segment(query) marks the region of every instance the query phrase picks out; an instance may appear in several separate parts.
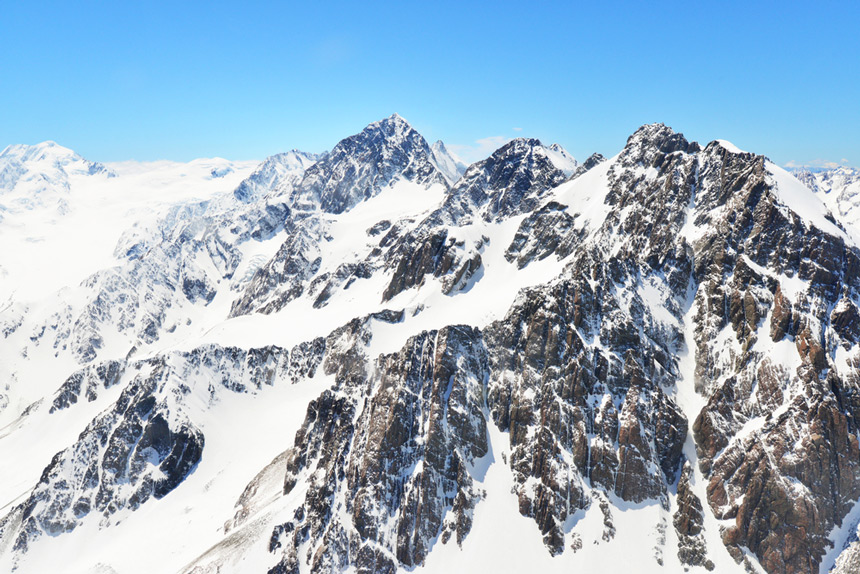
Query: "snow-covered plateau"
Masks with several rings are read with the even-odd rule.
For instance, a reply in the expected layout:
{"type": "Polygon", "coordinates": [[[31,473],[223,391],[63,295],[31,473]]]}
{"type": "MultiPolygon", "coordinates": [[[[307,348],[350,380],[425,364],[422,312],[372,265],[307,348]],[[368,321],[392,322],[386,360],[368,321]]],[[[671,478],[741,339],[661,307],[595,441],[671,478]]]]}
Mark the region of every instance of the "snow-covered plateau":
{"type": "Polygon", "coordinates": [[[789,172],[722,139],[701,146],[662,124],[642,125],[611,159],[597,153],[580,163],[559,145],[523,137],[467,167],[439,141],[431,145],[396,113],[341,141],[324,155],[290,150],[257,163],[207,159],[184,163],[96,163],[54,143],[9,146],[0,157],[0,572],[78,574],[207,573],[329,574],[584,572],[857,573],[860,557],[860,175],[853,169],[789,172]]]}

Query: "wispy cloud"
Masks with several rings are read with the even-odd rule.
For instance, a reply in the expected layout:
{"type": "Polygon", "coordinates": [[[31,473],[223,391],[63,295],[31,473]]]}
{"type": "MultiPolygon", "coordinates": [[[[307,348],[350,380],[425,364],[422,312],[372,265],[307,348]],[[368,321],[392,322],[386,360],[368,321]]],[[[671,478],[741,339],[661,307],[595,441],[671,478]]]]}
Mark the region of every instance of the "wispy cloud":
{"type": "Polygon", "coordinates": [[[520,132],[524,129],[521,127],[515,127],[514,126],[513,131],[520,132]]]}
{"type": "Polygon", "coordinates": [[[468,164],[484,159],[490,155],[497,149],[513,139],[505,136],[490,136],[476,140],[473,144],[468,145],[456,144],[446,144],[448,148],[468,164]]]}
{"type": "Polygon", "coordinates": [[[312,62],[322,67],[333,67],[345,63],[351,59],[355,51],[354,47],[348,38],[336,36],[329,36],[321,39],[311,46],[311,50],[310,54],[312,62]]]}
{"type": "Polygon", "coordinates": [[[784,164],[784,167],[789,168],[800,168],[804,167],[815,168],[822,168],[831,169],[849,165],[850,162],[845,158],[843,158],[837,162],[821,159],[817,159],[807,162],[799,162],[795,160],[791,160],[784,164]]]}

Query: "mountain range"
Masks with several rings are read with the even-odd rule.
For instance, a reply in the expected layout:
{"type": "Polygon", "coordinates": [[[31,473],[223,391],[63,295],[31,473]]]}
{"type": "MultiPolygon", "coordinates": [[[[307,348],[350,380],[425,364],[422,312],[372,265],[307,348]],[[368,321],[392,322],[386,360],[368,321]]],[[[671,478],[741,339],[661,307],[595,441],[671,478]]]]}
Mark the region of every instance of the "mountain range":
{"type": "Polygon", "coordinates": [[[425,572],[680,572],[853,573],[860,564],[860,172],[851,168],[789,172],[722,139],[701,146],[661,123],[641,126],[610,159],[595,153],[581,164],[559,145],[517,138],[467,167],[439,141],[431,145],[396,113],[318,155],[294,150],[256,163],[214,159],[183,163],[98,164],[54,143],[9,147],[0,154],[0,429],[0,570],[21,573],[54,571],[98,574],[149,572],[305,574],[425,572]]]}

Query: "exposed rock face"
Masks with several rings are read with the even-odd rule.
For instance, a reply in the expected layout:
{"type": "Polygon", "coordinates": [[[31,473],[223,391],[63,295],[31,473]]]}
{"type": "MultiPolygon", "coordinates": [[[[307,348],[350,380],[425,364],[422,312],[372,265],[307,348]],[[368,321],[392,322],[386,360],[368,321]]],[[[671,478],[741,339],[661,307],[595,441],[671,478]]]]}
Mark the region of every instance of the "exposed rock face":
{"type": "Polygon", "coordinates": [[[275,312],[303,294],[309,282],[317,273],[322,263],[318,244],[325,239],[325,224],[313,215],[297,215],[285,222],[285,229],[289,234],[275,255],[258,270],[245,288],[243,294],[232,305],[231,316],[238,316],[257,311],[265,313],[275,312]]]}
{"type": "Polygon", "coordinates": [[[294,192],[291,202],[297,209],[316,209],[335,214],[340,213],[377,194],[381,190],[400,178],[421,185],[439,184],[448,186],[446,178],[436,167],[433,152],[423,137],[398,115],[394,114],[384,120],[371,124],[359,134],[342,140],[321,160],[307,170],[301,183],[294,192]]]}
{"type": "Polygon", "coordinates": [[[735,520],[723,533],[723,540],[740,555],[739,546],[746,546],[757,555],[766,571],[796,573],[816,570],[828,544],[826,537],[860,495],[857,413],[845,403],[844,396],[854,394],[853,367],[832,360],[824,349],[856,348],[857,336],[844,328],[857,296],[858,253],[841,238],[809,225],[795,213],[780,207],[779,191],[766,174],[764,157],[726,152],[713,143],[705,150],[715,159],[699,166],[700,175],[719,174],[720,185],[701,189],[696,198],[695,221],[709,229],[695,245],[696,278],[700,285],[696,298],[697,385],[710,399],[693,426],[703,471],[709,472],[708,502],[718,518],[735,520]],[[780,363],[772,360],[773,349],[781,349],[792,359],[780,363]],[[785,293],[799,281],[802,286],[796,293],[785,293]]]}
{"type": "Polygon", "coordinates": [[[340,141],[332,151],[307,169],[288,200],[289,208],[282,225],[288,236],[277,253],[261,267],[232,306],[231,317],[255,312],[270,313],[280,310],[291,301],[307,293],[314,294],[316,308],[324,306],[334,290],[346,287],[357,279],[366,279],[383,264],[380,260],[381,250],[375,250],[365,257],[349,262],[340,262],[336,272],[319,273],[324,262],[320,250],[320,244],[331,239],[329,232],[330,221],[323,213],[339,214],[374,196],[387,187],[403,181],[426,187],[437,185],[448,187],[448,179],[437,167],[438,162],[445,159],[442,147],[434,152],[423,138],[402,118],[395,114],[384,120],[371,124],[360,133],[340,141]]]}
{"type": "Polygon", "coordinates": [[[58,453],[44,471],[39,482],[23,503],[15,507],[7,517],[2,536],[14,538],[14,549],[24,553],[31,542],[47,534],[52,536],[73,530],[91,513],[99,513],[101,526],[110,526],[116,513],[135,510],[152,498],[160,499],[178,487],[195,468],[204,451],[205,439],[189,406],[191,396],[214,404],[222,390],[236,393],[253,392],[278,380],[295,381],[313,376],[325,350],[325,341],[319,340],[296,346],[291,352],[276,346],[246,350],[211,346],[130,364],[113,361],[85,368],[71,376],[56,394],[50,411],[73,408],[82,392],[93,401],[102,389],[122,383],[125,388],[110,409],[93,419],[72,446],[58,453]]]}
{"type": "Polygon", "coordinates": [[[860,542],[854,541],[840,554],[834,567],[831,571],[832,574],[851,574],[860,571],[860,542]]]}
{"type": "Polygon", "coordinates": [[[714,563],[708,559],[706,543],[703,534],[703,507],[701,501],[691,489],[690,482],[692,471],[690,464],[686,463],[682,471],[677,488],[677,509],[673,517],[673,523],[679,539],[678,555],[682,564],[693,566],[702,566],[709,571],[714,571],[714,563]]]}
{"type": "Polygon", "coordinates": [[[582,164],[578,166],[569,179],[574,179],[576,178],[600,164],[606,161],[606,159],[601,153],[594,153],[582,164]]]}
{"type": "Polygon", "coordinates": [[[505,257],[510,262],[516,261],[517,267],[521,269],[534,260],[541,260],[551,255],[555,255],[559,259],[563,259],[572,253],[577,244],[581,239],[581,234],[575,232],[575,218],[567,212],[567,206],[551,201],[533,212],[523,220],[511,244],[506,251],[505,257]]]}
{"type": "Polygon", "coordinates": [[[101,389],[109,388],[119,383],[125,368],[125,363],[118,361],[108,361],[97,365],[91,365],[74,373],[70,376],[56,393],[51,408],[51,413],[67,408],[78,402],[83,392],[88,401],[92,401],[97,398],[101,389]]]}
{"type": "MultiPolygon", "coordinates": [[[[473,479],[475,461],[487,453],[487,431],[483,413],[483,387],[488,374],[486,353],[479,332],[468,327],[449,327],[438,332],[426,332],[411,339],[399,353],[378,358],[374,375],[368,377],[366,360],[351,347],[351,358],[345,361],[334,353],[326,361],[326,370],[336,375],[337,384],[309,405],[307,417],[287,458],[284,493],[290,493],[300,481],[309,488],[293,520],[275,529],[269,549],[282,557],[274,572],[298,572],[298,563],[307,555],[312,572],[336,572],[353,563],[360,572],[393,572],[397,564],[407,567],[420,566],[438,536],[445,543],[453,535],[460,544],[470,529],[472,511],[480,496],[473,479]]],[[[361,341],[362,325],[354,324],[341,334],[341,340],[361,341]]]]}
{"type": "Polygon", "coordinates": [[[82,518],[93,511],[101,513],[106,519],[123,508],[135,509],[151,497],[162,498],[183,481],[200,459],[205,439],[200,431],[181,417],[181,413],[172,412],[169,404],[156,398],[158,381],[163,378],[164,365],[153,365],[152,373],[138,377],[126,387],[120,398],[111,410],[95,419],[85,430],[73,446],[57,455],[44,472],[38,484],[20,510],[21,531],[14,544],[17,550],[26,550],[29,541],[43,534],[54,535],[74,529],[82,518]]]}
{"type": "Polygon", "coordinates": [[[455,228],[471,223],[478,213],[485,222],[497,222],[532,210],[539,204],[544,194],[565,179],[564,172],[552,162],[550,155],[554,151],[544,147],[537,139],[516,139],[502,147],[485,160],[472,164],[449,192],[442,206],[431,214],[413,230],[397,238],[386,252],[387,267],[393,269],[393,276],[383,295],[383,301],[387,301],[406,289],[422,285],[428,275],[442,279],[445,294],[455,293],[473,281],[482,265],[481,253],[487,241],[485,237],[470,240],[460,237],[455,228]]]}
{"type": "MultiPolygon", "coordinates": [[[[697,387],[711,398],[694,425],[702,470],[709,473],[708,503],[720,519],[737,518],[736,526],[723,533],[726,544],[750,547],[770,572],[803,572],[816,568],[827,544],[825,537],[858,497],[856,414],[837,407],[846,393],[844,383],[824,349],[857,349],[851,321],[855,307],[857,251],[846,248],[843,239],[804,224],[797,215],[779,208],[781,198],[760,157],[730,152],[715,142],[703,150],[662,126],[647,126],[632,136],[611,172],[606,203],[612,206],[594,240],[598,250],[575,252],[568,268],[571,276],[591,279],[559,283],[549,301],[562,319],[550,327],[539,320],[546,308],[532,292],[520,298],[535,307],[518,317],[516,304],[500,331],[528,328],[521,337],[534,343],[536,373],[546,373],[565,364],[542,355],[563,341],[570,349],[551,356],[579,357],[577,371],[560,378],[580,382],[582,396],[594,396],[597,381],[616,393],[627,391],[617,414],[618,399],[604,402],[609,416],[608,438],[619,445],[608,452],[561,444],[579,469],[584,466],[575,453],[588,452],[590,482],[613,487],[620,497],[657,497],[665,486],[644,472],[649,460],[667,471],[677,469],[680,441],[661,448],[640,433],[646,424],[624,424],[646,412],[669,428],[686,426],[671,402],[645,392],[632,381],[668,378],[656,391],[677,381],[673,343],[684,340],[679,328],[690,286],[699,285],[694,303],[697,387]],[[795,332],[797,372],[767,359],[755,346],[761,326],[768,329],[771,341],[795,332]],[[638,303],[636,294],[624,293],[630,305],[613,298],[636,282],[657,288],[668,315],[655,320],[653,303],[638,303]],[[810,285],[804,296],[792,301],[780,293],[774,313],[769,312],[782,276],[794,276],[810,285]],[[708,230],[690,247],[685,237],[689,224],[708,230]],[[621,463],[632,465],[634,478],[615,476],[621,463]],[[731,441],[747,424],[755,429],[747,440],[731,441]],[[722,331],[738,344],[713,346],[722,331]],[[556,310],[561,301],[579,303],[578,310],[556,310]],[[599,339],[603,348],[589,351],[582,341],[599,339]],[[850,278],[849,296],[833,286],[850,278]],[[603,349],[615,352],[605,356],[606,374],[598,367],[603,349]],[[656,330],[645,338],[636,332],[643,326],[656,330]],[[594,285],[614,285],[612,291],[595,292],[594,285]],[[779,408],[783,415],[768,422],[765,417],[779,408]],[[797,253],[796,259],[779,257],[775,253],[797,253]]],[[[490,384],[490,405],[501,428],[510,428],[513,448],[523,423],[544,425],[560,415],[544,414],[546,384],[527,392],[518,391],[511,375],[505,385],[490,384]]],[[[529,365],[529,349],[490,335],[489,349],[521,349],[517,359],[501,363],[511,372],[529,365]]],[[[564,548],[552,526],[528,500],[520,502],[523,513],[536,516],[551,549],[564,548]]],[[[588,423],[607,420],[600,412],[575,414],[562,429],[584,428],[572,438],[592,432],[588,423]]],[[[509,253],[517,253],[537,226],[522,227],[509,253]]],[[[566,213],[555,207],[561,229],[575,229],[566,213]]],[[[552,489],[578,497],[577,489],[543,480],[552,489]]],[[[556,430],[545,434],[556,439],[536,452],[555,452],[552,443],[564,434],[556,430]]],[[[564,245],[562,232],[555,241],[536,240],[533,246],[564,245]]],[[[542,437],[541,431],[528,431],[521,436],[542,437]]],[[[549,255],[535,247],[530,257],[549,255]]],[[[535,500],[547,501],[539,487],[535,500]]],[[[524,468],[534,474],[534,462],[524,468]]],[[[557,504],[569,508],[569,499],[557,504]]]]}
{"type": "Polygon", "coordinates": [[[553,163],[547,149],[538,140],[518,138],[504,145],[488,158],[469,167],[453,189],[436,218],[462,225],[469,222],[474,215],[479,214],[487,221],[494,221],[533,210],[540,203],[543,193],[565,181],[565,173],[553,163]]]}
{"type": "MultiPolygon", "coordinates": [[[[555,283],[522,292],[505,319],[484,330],[489,357],[488,407],[495,423],[510,435],[510,460],[522,514],[534,518],[551,554],[577,544],[574,532],[568,545],[562,526],[570,514],[590,506],[595,488],[632,502],[655,500],[668,507],[668,488],[678,480],[678,503],[673,522],[680,538],[679,557],[686,564],[713,568],[703,536],[702,502],[689,487],[690,467],[679,475],[688,422],[668,391],[680,383],[678,353],[685,344],[696,344],[696,388],[709,399],[694,426],[700,466],[710,480],[707,504],[719,519],[737,518],[737,526],[723,531],[723,540],[742,561],[739,546],[749,547],[770,572],[800,572],[816,567],[826,545],[824,537],[856,498],[856,439],[843,414],[828,406],[829,396],[852,397],[832,375],[814,393],[792,394],[798,380],[811,385],[829,364],[826,350],[835,346],[816,337],[824,324],[845,350],[856,349],[854,293],[825,288],[854,267],[856,255],[838,239],[803,224],[798,216],[785,211],[761,157],[730,152],[718,142],[702,148],[659,124],[639,129],[608,172],[605,219],[583,223],[561,203],[546,203],[523,220],[505,256],[520,267],[552,255],[568,262],[563,276],[555,283]],[[755,349],[756,341],[786,342],[793,337],[799,372],[755,349]],[[784,449],[805,432],[827,447],[808,466],[784,449]],[[795,284],[779,280],[786,276],[816,283],[827,304],[794,295],[795,284]],[[734,439],[750,422],[780,408],[784,414],[755,428],[747,440],[734,439]],[[803,485],[827,510],[818,510],[785,487],[789,480],[803,485]],[[813,236],[815,253],[803,258],[803,237],[813,236]],[[801,254],[788,261],[768,255],[784,250],[801,254]],[[684,320],[693,320],[693,340],[685,340],[684,320]],[[793,435],[771,430],[794,420],[793,435]],[[823,258],[842,268],[803,263],[823,258]],[[806,420],[788,417],[787,412],[806,412],[806,420]],[[712,347],[721,335],[729,344],[712,347]]],[[[448,197],[449,211],[427,218],[424,242],[414,232],[397,238],[398,265],[385,298],[422,283],[426,275],[445,277],[471,251],[444,227],[444,215],[475,212],[476,205],[504,205],[478,193],[455,195],[479,179],[467,173],[448,197]]],[[[346,411],[349,416],[320,415],[317,420],[358,420],[355,405],[332,396],[320,398],[322,413],[346,411]]],[[[396,543],[390,551],[402,565],[421,563],[396,543]]],[[[347,532],[327,530],[328,540],[349,540],[347,532]]],[[[361,563],[393,565],[374,553],[361,563]]],[[[342,550],[333,564],[355,563],[342,550]]],[[[298,564],[290,550],[280,568],[298,564]]],[[[299,480],[296,470],[288,472],[287,485],[299,480]]],[[[344,436],[354,436],[362,426],[343,429],[344,436]]],[[[295,530],[295,549],[304,535],[295,530]]]]}
{"type": "MultiPolygon", "coordinates": [[[[495,423],[511,433],[511,460],[523,514],[536,518],[550,552],[559,553],[564,547],[563,524],[569,514],[590,504],[586,492],[592,484],[633,503],[656,498],[668,507],[667,490],[680,471],[681,449],[687,433],[687,420],[663,389],[674,385],[680,376],[673,356],[680,338],[681,303],[686,296],[689,266],[683,246],[672,232],[683,224],[684,198],[661,198],[662,181],[630,182],[627,167],[641,163],[644,144],[635,135],[623,153],[606,201],[617,207],[597,229],[598,239],[587,248],[579,245],[560,282],[522,293],[505,319],[489,327],[487,337],[493,371],[488,398],[495,423]],[[681,212],[665,214],[666,235],[653,234],[637,247],[614,249],[619,234],[650,222],[649,206],[674,207],[681,212]],[[658,320],[631,280],[633,276],[650,277],[651,284],[668,298],[669,316],[658,320]],[[639,212],[624,209],[632,199],[628,186],[642,184],[644,208],[639,212]],[[626,219],[620,222],[616,218],[618,212],[626,212],[626,219]],[[671,238],[668,248],[661,240],[671,238]]],[[[538,225],[523,225],[508,253],[520,245],[542,245],[540,256],[549,256],[548,243],[529,236],[543,231],[538,225]]],[[[561,232],[557,244],[564,254],[573,241],[561,232]]],[[[559,212],[572,220],[559,206],[550,205],[544,214],[559,212]]],[[[570,222],[562,228],[577,236],[570,222]]],[[[669,146],[687,146],[682,140],[669,146]]],[[[644,133],[641,138],[660,136],[644,133]]]]}

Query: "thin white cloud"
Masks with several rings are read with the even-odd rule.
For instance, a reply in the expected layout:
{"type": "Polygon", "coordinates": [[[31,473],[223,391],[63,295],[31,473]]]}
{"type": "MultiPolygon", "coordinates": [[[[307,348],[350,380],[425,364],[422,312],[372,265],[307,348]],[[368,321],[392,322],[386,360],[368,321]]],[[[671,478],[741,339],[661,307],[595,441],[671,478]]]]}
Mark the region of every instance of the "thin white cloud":
{"type": "Polygon", "coordinates": [[[520,132],[524,129],[521,127],[515,127],[514,126],[513,131],[520,132]]]}
{"type": "Polygon", "coordinates": [[[336,66],[345,63],[353,57],[354,48],[346,37],[327,36],[316,42],[311,48],[310,56],[313,62],[319,66],[328,67],[336,66]]]}
{"type": "Polygon", "coordinates": [[[500,147],[513,139],[505,136],[490,136],[476,140],[472,145],[452,144],[446,144],[448,148],[468,164],[484,159],[490,155],[500,147]]]}
{"type": "Polygon", "coordinates": [[[821,159],[817,159],[807,162],[799,162],[795,160],[791,160],[784,164],[784,167],[789,168],[801,168],[805,167],[812,168],[819,168],[832,169],[849,164],[847,159],[844,158],[837,162],[821,159]]]}

